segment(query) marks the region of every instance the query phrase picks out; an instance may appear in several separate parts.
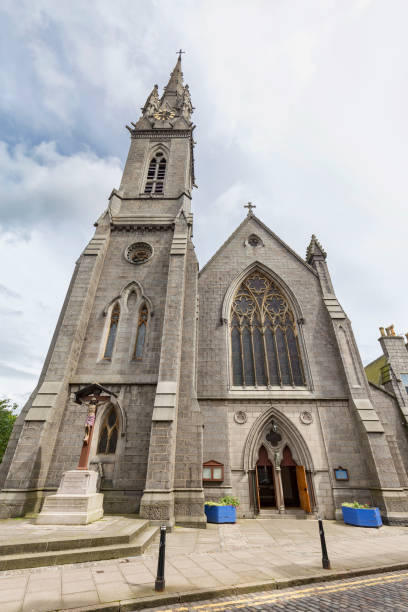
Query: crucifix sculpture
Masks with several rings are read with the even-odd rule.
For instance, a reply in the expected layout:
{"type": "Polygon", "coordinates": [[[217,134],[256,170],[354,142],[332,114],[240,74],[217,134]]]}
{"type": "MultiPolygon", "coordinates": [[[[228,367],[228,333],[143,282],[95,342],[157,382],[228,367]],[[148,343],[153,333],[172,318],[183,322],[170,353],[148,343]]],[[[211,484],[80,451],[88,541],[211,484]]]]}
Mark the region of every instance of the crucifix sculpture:
{"type": "Polygon", "coordinates": [[[85,404],[88,409],[85,425],[85,430],[79,462],[77,468],[79,470],[87,470],[88,466],[89,456],[96,416],[98,408],[100,405],[110,400],[112,396],[116,397],[116,395],[95,382],[94,384],[88,386],[76,393],[76,403],[85,404]],[[107,393],[103,396],[102,392],[107,393]]]}
{"type": "Polygon", "coordinates": [[[253,205],[252,202],[248,202],[248,204],[243,206],[245,207],[243,208],[248,208],[248,216],[252,215],[253,214],[252,211],[253,208],[256,208],[256,205],[253,205]]]}

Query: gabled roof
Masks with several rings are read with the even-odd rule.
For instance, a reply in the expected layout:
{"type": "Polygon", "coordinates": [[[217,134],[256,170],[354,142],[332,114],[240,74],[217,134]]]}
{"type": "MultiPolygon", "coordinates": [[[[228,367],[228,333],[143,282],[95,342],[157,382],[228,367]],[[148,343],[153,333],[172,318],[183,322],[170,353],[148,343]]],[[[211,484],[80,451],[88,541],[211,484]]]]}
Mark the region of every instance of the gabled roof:
{"type": "Polygon", "coordinates": [[[392,397],[392,398],[396,399],[396,397],[394,393],[393,393],[381,386],[372,382],[373,381],[368,380],[370,386],[371,386],[377,390],[380,391],[385,394],[392,397]]]}
{"type": "Polygon", "coordinates": [[[310,271],[313,275],[317,276],[316,270],[311,266],[269,228],[257,217],[253,213],[249,213],[246,217],[236,229],[207,262],[204,267],[200,270],[199,275],[201,275],[208,266],[235,237],[240,230],[251,221],[254,221],[275,240],[310,271]]]}
{"type": "Polygon", "coordinates": [[[376,359],[365,366],[364,368],[368,381],[375,384],[377,385],[380,384],[382,379],[381,372],[382,367],[387,364],[387,359],[385,355],[382,355],[376,359]]]}

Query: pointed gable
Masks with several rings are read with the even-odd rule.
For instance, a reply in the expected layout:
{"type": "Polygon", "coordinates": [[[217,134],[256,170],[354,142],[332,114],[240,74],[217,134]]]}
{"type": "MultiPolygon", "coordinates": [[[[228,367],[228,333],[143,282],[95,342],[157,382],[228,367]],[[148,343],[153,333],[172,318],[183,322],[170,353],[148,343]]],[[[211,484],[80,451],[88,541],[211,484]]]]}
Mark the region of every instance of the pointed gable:
{"type": "Polygon", "coordinates": [[[309,271],[315,276],[317,276],[316,271],[299,255],[281,239],[257,217],[250,211],[246,217],[236,229],[214,254],[201,270],[200,273],[200,277],[234,240],[242,231],[246,227],[248,227],[248,237],[256,231],[256,226],[268,235],[282,247],[288,254],[299,262],[309,271]]]}

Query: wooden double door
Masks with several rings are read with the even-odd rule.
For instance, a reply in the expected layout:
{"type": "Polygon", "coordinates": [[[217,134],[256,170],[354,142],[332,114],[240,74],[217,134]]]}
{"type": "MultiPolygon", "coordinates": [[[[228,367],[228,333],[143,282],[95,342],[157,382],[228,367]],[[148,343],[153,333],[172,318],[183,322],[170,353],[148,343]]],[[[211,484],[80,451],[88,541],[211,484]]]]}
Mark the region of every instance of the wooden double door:
{"type": "Polygon", "coordinates": [[[276,508],[281,512],[288,508],[300,508],[309,514],[311,511],[311,505],[306,473],[304,466],[298,465],[294,461],[290,450],[288,446],[284,447],[281,463],[277,470],[270,460],[264,446],[261,446],[255,472],[255,483],[258,506],[260,509],[271,508],[276,508]]]}

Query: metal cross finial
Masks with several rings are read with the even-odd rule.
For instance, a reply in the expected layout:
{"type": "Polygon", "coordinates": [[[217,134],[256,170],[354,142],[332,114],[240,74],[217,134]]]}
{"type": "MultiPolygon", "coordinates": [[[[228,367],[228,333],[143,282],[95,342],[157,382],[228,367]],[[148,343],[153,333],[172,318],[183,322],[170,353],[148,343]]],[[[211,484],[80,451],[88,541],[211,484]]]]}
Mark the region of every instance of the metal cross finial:
{"type": "Polygon", "coordinates": [[[179,59],[181,59],[181,55],[186,52],[181,49],[175,53],[178,53],[179,57],[179,59]]]}
{"type": "Polygon", "coordinates": [[[252,202],[248,202],[248,204],[243,206],[245,207],[243,208],[248,208],[248,215],[251,215],[252,213],[252,209],[257,207],[255,206],[257,205],[253,205],[252,202]]]}

